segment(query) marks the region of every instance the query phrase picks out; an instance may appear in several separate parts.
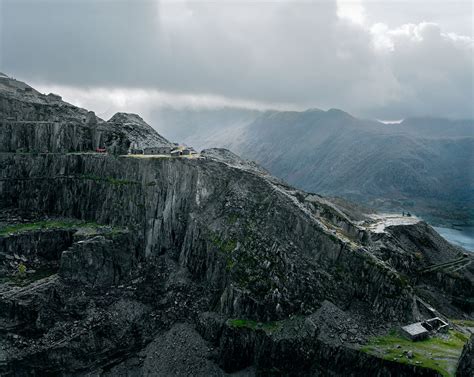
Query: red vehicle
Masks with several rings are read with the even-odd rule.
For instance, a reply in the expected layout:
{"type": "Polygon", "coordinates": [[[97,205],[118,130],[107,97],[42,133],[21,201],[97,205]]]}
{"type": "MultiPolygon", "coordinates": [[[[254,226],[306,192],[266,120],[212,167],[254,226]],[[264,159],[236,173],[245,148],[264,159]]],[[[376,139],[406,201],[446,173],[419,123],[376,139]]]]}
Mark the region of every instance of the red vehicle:
{"type": "Polygon", "coordinates": [[[106,148],[96,148],[96,152],[99,153],[106,153],[106,148]]]}

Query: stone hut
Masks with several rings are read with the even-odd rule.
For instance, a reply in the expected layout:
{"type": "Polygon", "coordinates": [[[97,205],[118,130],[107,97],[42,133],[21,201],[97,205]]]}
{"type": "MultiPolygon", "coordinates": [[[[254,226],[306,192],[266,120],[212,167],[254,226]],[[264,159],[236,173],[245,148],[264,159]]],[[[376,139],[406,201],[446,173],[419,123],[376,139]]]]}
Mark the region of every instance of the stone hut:
{"type": "Polygon", "coordinates": [[[423,327],[429,331],[434,332],[447,332],[449,328],[449,324],[440,318],[439,317],[435,317],[423,322],[422,323],[423,327]]]}
{"type": "Polygon", "coordinates": [[[427,338],[429,334],[429,332],[422,324],[422,322],[418,322],[405,326],[401,328],[403,334],[413,341],[417,340],[421,340],[427,338]]]}

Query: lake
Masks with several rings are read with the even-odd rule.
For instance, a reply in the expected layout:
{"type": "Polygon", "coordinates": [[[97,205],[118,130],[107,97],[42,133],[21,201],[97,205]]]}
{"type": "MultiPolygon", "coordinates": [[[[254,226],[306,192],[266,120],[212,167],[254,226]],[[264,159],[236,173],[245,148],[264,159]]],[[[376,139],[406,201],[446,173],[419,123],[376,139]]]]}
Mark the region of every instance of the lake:
{"type": "Polygon", "coordinates": [[[474,227],[467,227],[452,229],[454,228],[434,227],[435,230],[444,238],[451,243],[462,247],[469,251],[474,252],[474,227]]]}

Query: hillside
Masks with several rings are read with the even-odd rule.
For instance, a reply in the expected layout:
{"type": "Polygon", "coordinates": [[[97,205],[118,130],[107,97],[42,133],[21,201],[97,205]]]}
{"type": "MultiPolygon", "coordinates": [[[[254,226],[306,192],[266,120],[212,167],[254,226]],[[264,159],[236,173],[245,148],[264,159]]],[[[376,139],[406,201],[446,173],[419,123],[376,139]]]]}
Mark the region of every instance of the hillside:
{"type": "MultiPolygon", "coordinates": [[[[111,122],[82,120],[91,113],[60,101],[49,102],[38,93],[7,92],[0,90],[2,110],[0,165],[0,376],[52,375],[57,376],[176,375],[215,376],[309,375],[354,376],[429,376],[454,375],[459,362],[459,377],[469,376],[472,353],[469,325],[474,319],[474,257],[445,241],[430,227],[416,218],[391,219],[361,212],[360,207],[296,189],[257,166],[224,149],[209,149],[194,157],[138,156],[125,153],[127,148],[143,130],[152,133],[136,116],[120,116],[111,122]],[[451,329],[445,334],[432,333],[426,344],[408,343],[412,350],[380,343],[388,337],[406,345],[396,330],[410,322],[426,320],[436,315],[448,320],[451,329]],[[94,148],[104,142],[110,153],[94,153],[94,148]],[[392,359],[382,352],[387,348],[403,356],[392,359]],[[436,351],[431,357],[423,347],[436,351]]],[[[167,140],[157,133],[149,138],[167,140]]]]}
{"type": "MultiPolygon", "coordinates": [[[[474,217],[474,169],[472,162],[474,155],[474,121],[450,121],[445,119],[411,118],[403,121],[399,124],[385,124],[375,121],[358,119],[340,110],[332,109],[328,111],[313,109],[302,112],[290,112],[270,111],[257,115],[246,124],[229,122],[218,131],[206,132],[206,127],[194,135],[194,127],[184,128],[189,130],[188,141],[202,147],[217,146],[228,148],[245,158],[258,162],[273,174],[302,189],[333,196],[341,196],[382,210],[411,211],[436,222],[470,223],[474,217]]],[[[199,119],[188,113],[188,124],[195,124],[199,119]]]]}

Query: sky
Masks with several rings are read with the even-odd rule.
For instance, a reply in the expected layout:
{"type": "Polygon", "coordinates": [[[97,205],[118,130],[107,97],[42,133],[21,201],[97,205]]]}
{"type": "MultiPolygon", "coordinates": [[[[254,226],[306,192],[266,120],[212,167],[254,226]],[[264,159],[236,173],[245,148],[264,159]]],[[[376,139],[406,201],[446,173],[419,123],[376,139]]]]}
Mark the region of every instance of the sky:
{"type": "Polygon", "coordinates": [[[471,1],[327,0],[259,1],[237,0],[201,1],[27,0],[0,0],[0,71],[28,83],[44,93],[56,92],[72,103],[91,109],[106,118],[118,111],[130,111],[145,114],[160,106],[209,108],[227,106],[282,109],[339,108],[358,116],[390,120],[416,116],[437,116],[455,118],[473,118],[474,64],[473,6],[471,1]]]}

